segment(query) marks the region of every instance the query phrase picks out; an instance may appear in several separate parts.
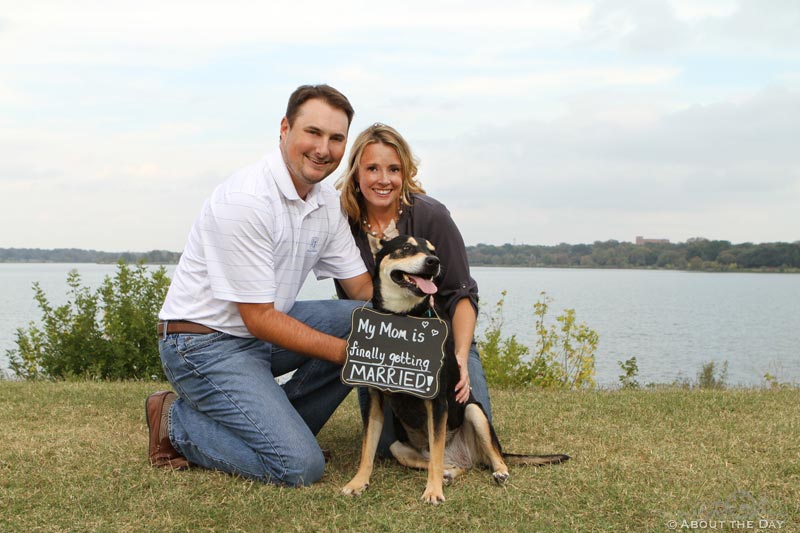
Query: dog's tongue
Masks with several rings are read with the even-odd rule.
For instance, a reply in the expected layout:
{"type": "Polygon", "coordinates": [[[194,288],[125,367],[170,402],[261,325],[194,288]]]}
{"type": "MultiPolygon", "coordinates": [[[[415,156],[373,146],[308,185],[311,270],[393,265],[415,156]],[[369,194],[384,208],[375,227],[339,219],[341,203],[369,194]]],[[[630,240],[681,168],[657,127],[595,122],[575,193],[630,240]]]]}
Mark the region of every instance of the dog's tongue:
{"type": "Polygon", "coordinates": [[[426,294],[435,294],[438,290],[435,284],[431,280],[422,278],[417,276],[409,275],[409,276],[416,284],[418,288],[426,294]]]}

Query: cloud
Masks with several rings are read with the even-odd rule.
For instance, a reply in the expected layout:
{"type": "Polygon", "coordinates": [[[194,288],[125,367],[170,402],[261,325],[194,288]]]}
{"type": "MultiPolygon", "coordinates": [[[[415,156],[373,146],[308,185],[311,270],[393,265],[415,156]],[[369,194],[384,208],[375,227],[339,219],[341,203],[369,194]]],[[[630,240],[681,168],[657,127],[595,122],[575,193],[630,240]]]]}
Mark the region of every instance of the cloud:
{"type": "Polygon", "coordinates": [[[352,134],[376,120],[392,124],[408,138],[422,159],[421,176],[429,191],[452,208],[469,241],[581,242],[646,234],[673,238],[703,234],[704,226],[726,238],[773,239],[798,232],[797,222],[784,213],[798,198],[798,162],[793,153],[797,132],[799,80],[798,5],[794,0],[762,3],[751,0],[574,1],[418,2],[398,6],[345,0],[336,4],[308,1],[282,3],[226,2],[61,2],[10,2],[0,22],[0,133],[0,225],[16,228],[0,246],[78,246],[102,249],[179,249],[202,201],[216,183],[273,147],[287,96],[300,83],[326,81],[346,92],[357,109],[352,134]]]}
{"type": "Polygon", "coordinates": [[[605,42],[624,48],[642,51],[657,51],[675,48],[690,36],[687,26],[677,19],[673,7],[665,0],[653,0],[634,2],[626,2],[622,0],[601,0],[594,3],[591,15],[587,20],[585,27],[587,38],[590,42],[601,43],[605,42]]]}
{"type": "Polygon", "coordinates": [[[207,60],[223,50],[252,46],[291,44],[306,46],[332,46],[350,42],[363,48],[369,45],[369,38],[379,42],[391,42],[400,35],[416,32],[442,43],[456,35],[466,36],[485,29],[538,33],[551,32],[578,31],[577,21],[589,11],[582,2],[520,4],[516,2],[496,2],[491,5],[478,1],[436,4],[418,1],[407,3],[401,11],[391,4],[346,0],[335,3],[308,1],[257,3],[245,0],[225,2],[157,2],[152,0],[108,2],[93,0],[70,4],[68,12],[64,12],[62,2],[44,0],[34,3],[16,3],[5,8],[6,25],[15,42],[16,53],[2,58],[0,62],[8,64],[85,63],[112,63],[122,61],[131,64],[190,65],[207,60]]]}
{"type": "Polygon", "coordinates": [[[441,94],[493,94],[504,93],[509,94],[555,87],[559,88],[580,86],[585,87],[589,86],[598,87],[624,85],[641,85],[660,84],[675,78],[681,69],[672,67],[646,66],[644,67],[598,67],[566,68],[543,68],[541,73],[526,73],[513,76],[468,76],[440,86],[433,87],[433,92],[441,94]]]}
{"type": "Polygon", "coordinates": [[[796,58],[800,48],[800,34],[797,30],[800,25],[800,3],[793,0],[774,0],[767,4],[757,0],[740,0],[737,10],[726,16],[712,17],[702,22],[698,29],[708,43],[716,43],[726,48],[729,53],[739,53],[752,54],[767,51],[778,55],[789,54],[796,58]]]}
{"type": "Polygon", "coordinates": [[[593,3],[591,14],[585,20],[585,38],[590,42],[639,53],[677,51],[713,52],[732,56],[757,54],[766,50],[783,54],[789,48],[795,55],[800,44],[800,33],[796,30],[800,24],[800,4],[793,0],[779,0],[766,4],[757,0],[702,2],[691,2],[687,0],[649,0],[634,2],[623,0],[600,0],[593,3]]]}
{"type": "MultiPolygon", "coordinates": [[[[613,233],[613,212],[646,214],[650,218],[666,216],[684,220],[715,212],[732,213],[711,224],[740,229],[742,218],[763,219],[771,215],[788,221],[794,205],[800,205],[800,159],[795,146],[800,135],[800,92],[768,88],[742,103],[721,103],[705,106],[693,106],[643,122],[629,123],[587,119],[585,115],[567,116],[550,122],[528,121],[507,128],[484,131],[482,135],[456,139],[451,142],[422,146],[426,155],[420,176],[431,194],[443,197],[454,212],[484,213],[480,220],[510,220],[526,220],[520,213],[527,212],[533,225],[516,224],[515,235],[526,242],[537,242],[537,219],[555,212],[585,213],[579,223],[588,224],[592,231],[613,233]]],[[[778,232],[790,241],[800,227],[796,222],[778,232]]],[[[485,233],[467,221],[467,236],[485,233]]]]}

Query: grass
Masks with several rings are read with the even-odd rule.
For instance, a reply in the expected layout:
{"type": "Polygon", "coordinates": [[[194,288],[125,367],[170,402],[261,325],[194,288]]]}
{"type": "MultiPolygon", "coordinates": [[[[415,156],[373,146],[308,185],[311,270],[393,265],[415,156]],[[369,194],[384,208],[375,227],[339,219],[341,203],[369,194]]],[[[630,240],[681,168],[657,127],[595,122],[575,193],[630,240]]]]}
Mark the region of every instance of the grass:
{"type": "Polygon", "coordinates": [[[355,395],[351,395],[318,437],[334,454],[322,482],[305,489],[277,488],[201,469],[179,472],[150,468],[146,455],[145,396],[164,385],[148,383],[110,383],[76,382],[46,383],[0,381],[0,531],[611,531],[666,531],[670,520],[690,527],[693,520],[717,521],[718,528],[734,529],[732,521],[782,520],[782,531],[800,531],[800,389],[754,390],[687,390],[675,389],[575,392],[492,391],[497,431],[508,452],[567,453],[574,457],[566,465],[538,468],[512,467],[512,477],[504,488],[493,485],[488,471],[471,470],[444,491],[448,501],[436,508],[420,502],[426,475],[386,462],[377,464],[369,491],[357,499],[341,496],[339,490],[355,472],[360,442],[360,428],[355,395]]]}

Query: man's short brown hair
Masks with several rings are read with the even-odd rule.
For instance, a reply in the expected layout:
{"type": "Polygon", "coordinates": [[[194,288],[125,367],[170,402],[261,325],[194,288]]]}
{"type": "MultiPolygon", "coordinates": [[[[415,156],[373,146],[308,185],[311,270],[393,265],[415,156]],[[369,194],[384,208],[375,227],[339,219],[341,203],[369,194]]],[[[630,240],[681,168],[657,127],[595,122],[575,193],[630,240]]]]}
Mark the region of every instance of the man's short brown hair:
{"type": "Polygon", "coordinates": [[[333,108],[341,110],[346,114],[348,121],[348,128],[354,115],[354,110],[348,99],[340,92],[334,88],[326,84],[320,84],[318,85],[303,85],[297,88],[290,96],[285,115],[290,127],[292,126],[301,106],[310,99],[321,99],[333,108]]]}

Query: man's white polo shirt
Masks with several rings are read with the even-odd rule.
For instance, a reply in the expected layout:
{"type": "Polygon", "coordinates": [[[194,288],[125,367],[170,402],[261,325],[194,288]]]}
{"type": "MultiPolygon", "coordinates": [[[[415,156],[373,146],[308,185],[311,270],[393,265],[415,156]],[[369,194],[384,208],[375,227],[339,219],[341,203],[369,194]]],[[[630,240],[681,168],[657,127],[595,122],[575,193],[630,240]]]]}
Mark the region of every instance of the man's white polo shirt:
{"type": "Polygon", "coordinates": [[[348,279],[367,271],[341,209],[338,196],[334,188],[325,183],[316,184],[304,200],[299,197],[280,152],[277,148],[259,162],[243,169],[218,186],[204,205],[190,232],[188,240],[159,316],[160,320],[189,320],[238,337],[252,337],[241,319],[236,303],[274,303],[276,309],[285,312],[291,309],[302,284],[312,269],[318,278],[348,279]]]}

